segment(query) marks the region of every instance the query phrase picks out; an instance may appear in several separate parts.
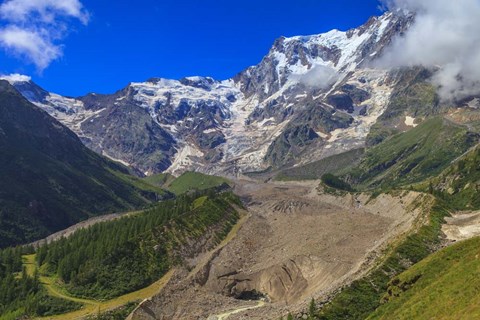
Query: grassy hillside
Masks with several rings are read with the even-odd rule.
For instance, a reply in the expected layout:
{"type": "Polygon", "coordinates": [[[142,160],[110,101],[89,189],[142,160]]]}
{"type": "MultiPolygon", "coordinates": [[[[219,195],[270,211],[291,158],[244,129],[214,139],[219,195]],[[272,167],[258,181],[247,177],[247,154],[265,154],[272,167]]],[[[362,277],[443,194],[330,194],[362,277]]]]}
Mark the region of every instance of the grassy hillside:
{"type": "Polygon", "coordinates": [[[471,209],[480,209],[480,147],[478,146],[462,157],[447,169],[439,176],[432,179],[428,184],[424,186],[424,189],[447,201],[450,205],[459,210],[471,209]]]}
{"type": "Polygon", "coordinates": [[[368,319],[372,320],[377,319],[403,319],[407,320],[420,319],[434,319],[438,320],[445,319],[480,319],[480,260],[479,256],[480,238],[475,238],[454,245],[432,255],[393,279],[389,284],[388,291],[384,298],[385,303],[371,315],[368,319]]]}
{"type": "Polygon", "coordinates": [[[225,183],[230,184],[232,183],[227,179],[222,177],[206,175],[201,173],[195,172],[186,172],[172,182],[171,182],[167,189],[177,195],[182,194],[190,191],[197,190],[204,190],[220,186],[225,183]]]}
{"type": "Polygon", "coordinates": [[[325,174],[329,173],[336,174],[345,170],[355,165],[360,161],[365,149],[361,149],[356,149],[337,155],[332,156],[306,165],[292,168],[281,171],[275,178],[275,180],[285,181],[300,180],[316,180],[321,178],[325,174]]]}
{"type": "Polygon", "coordinates": [[[172,175],[168,173],[159,173],[161,174],[157,174],[143,178],[144,181],[152,185],[165,188],[169,186],[175,179],[176,178],[172,175]]]}
{"type": "Polygon", "coordinates": [[[129,210],[142,207],[166,193],[159,188],[153,187],[130,176],[128,170],[123,166],[98,155],[85,147],[74,133],[22,97],[14,88],[4,81],[0,82],[0,247],[5,247],[38,239],[94,215],[129,210]]]}
{"type": "Polygon", "coordinates": [[[388,188],[408,185],[439,174],[455,159],[479,142],[480,136],[476,133],[469,132],[467,127],[457,125],[442,118],[438,117],[428,120],[410,131],[396,135],[380,144],[368,149],[359,165],[348,173],[345,178],[360,187],[369,189],[376,188],[388,188]]]}

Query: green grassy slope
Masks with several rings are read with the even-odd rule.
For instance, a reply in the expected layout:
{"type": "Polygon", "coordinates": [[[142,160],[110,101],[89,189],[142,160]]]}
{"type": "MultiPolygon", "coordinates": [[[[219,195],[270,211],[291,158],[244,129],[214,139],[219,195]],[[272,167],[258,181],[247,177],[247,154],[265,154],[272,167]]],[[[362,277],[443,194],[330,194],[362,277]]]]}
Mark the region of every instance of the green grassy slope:
{"type": "Polygon", "coordinates": [[[178,195],[194,190],[204,190],[219,186],[225,183],[230,184],[232,183],[227,179],[222,177],[206,175],[201,173],[195,172],[186,172],[172,182],[168,185],[168,190],[178,195]]]}
{"type": "Polygon", "coordinates": [[[480,319],[480,237],[453,245],[432,255],[392,280],[388,288],[388,293],[383,299],[388,302],[375,311],[368,319],[400,319],[410,320],[419,319],[434,319],[438,320],[445,319],[480,319]]]}
{"type": "Polygon", "coordinates": [[[471,132],[465,127],[454,124],[440,117],[436,117],[428,120],[417,127],[407,132],[398,134],[378,145],[368,149],[359,165],[344,177],[361,188],[386,188],[402,186],[421,181],[425,179],[439,174],[455,159],[460,156],[479,141],[480,136],[476,133],[471,132]]]}
{"type": "Polygon", "coordinates": [[[453,207],[460,210],[465,210],[480,209],[480,146],[478,146],[470,151],[448,168],[440,175],[432,179],[424,188],[425,189],[448,202],[453,207]]]}
{"type": "Polygon", "coordinates": [[[85,147],[74,133],[22,97],[14,88],[4,81],[0,82],[0,247],[4,247],[27,242],[40,238],[94,215],[128,210],[144,206],[165,192],[160,189],[152,187],[130,176],[126,168],[94,153],[85,147]]]}
{"type": "Polygon", "coordinates": [[[364,152],[364,149],[356,149],[337,155],[332,156],[306,165],[292,168],[281,171],[275,178],[275,180],[285,181],[300,180],[316,180],[321,178],[324,174],[329,173],[336,174],[345,170],[353,166],[359,162],[364,152]]]}
{"type": "Polygon", "coordinates": [[[159,173],[161,174],[157,174],[143,178],[143,180],[152,185],[160,187],[168,187],[172,181],[176,179],[175,178],[174,176],[168,173],[159,173]]]}

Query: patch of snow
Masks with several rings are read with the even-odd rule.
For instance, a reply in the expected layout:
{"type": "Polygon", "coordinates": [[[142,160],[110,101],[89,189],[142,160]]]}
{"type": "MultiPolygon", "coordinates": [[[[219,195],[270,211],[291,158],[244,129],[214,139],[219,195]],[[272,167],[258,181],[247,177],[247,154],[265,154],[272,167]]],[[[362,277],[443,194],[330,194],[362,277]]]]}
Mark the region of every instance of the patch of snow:
{"type": "Polygon", "coordinates": [[[271,117],[269,118],[261,120],[263,121],[258,122],[258,126],[264,126],[266,123],[271,122],[275,122],[275,118],[271,117]]]}
{"type": "Polygon", "coordinates": [[[381,17],[380,22],[381,22],[379,27],[378,28],[377,37],[377,41],[379,41],[383,35],[386,29],[390,23],[390,20],[393,14],[394,13],[387,13],[381,17]]]}
{"type": "MultiPolygon", "coordinates": [[[[209,106],[219,106],[224,114],[228,117],[231,111],[231,107],[233,103],[230,98],[231,96],[238,97],[240,94],[240,89],[236,88],[234,82],[229,80],[220,82],[213,82],[210,90],[184,85],[179,81],[175,80],[160,79],[155,83],[150,82],[136,83],[129,84],[135,91],[134,99],[140,106],[148,111],[153,119],[157,119],[161,111],[157,106],[171,104],[175,109],[182,103],[187,103],[193,108],[197,108],[199,103],[204,103],[209,106]]],[[[194,77],[189,77],[188,79],[194,80],[194,77]]]]}
{"type": "Polygon", "coordinates": [[[218,132],[218,129],[214,128],[209,128],[211,129],[207,129],[203,131],[204,134],[215,133],[213,132],[218,132]]]}
{"type": "Polygon", "coordinates": [[[286,66],[288,62],[286,55],[283,53],[282,53],[275,51],[273,55],[274,55],[274,58],[277,62],[276,68],[278,83],[279,83],[279,87],[281,87],[281,78],[282,80],[281,73],[281,69],[286,67],[286,66]]]}
{"type": "Polygon", "coordinates": [[[197,82],[203,80],[203,77],[197,76],[188,76],[190,77],[186,77],[186,79],[192,81],[197,82]]]}
{"type": "Polygon", "coordinates": [[[415,121],[416,119],[412,117],[408,116],[406,116],[405,121],[405,125],[412,127],[415,127],[419,124],[415,124],[415,121]]]}
{"type": "Polygon", "coordinates": [[[174,135],[175,134],[178,132],[177,126],[173,125],[171,125],[161,124],[160,126],[167,131],[174,135]]]}

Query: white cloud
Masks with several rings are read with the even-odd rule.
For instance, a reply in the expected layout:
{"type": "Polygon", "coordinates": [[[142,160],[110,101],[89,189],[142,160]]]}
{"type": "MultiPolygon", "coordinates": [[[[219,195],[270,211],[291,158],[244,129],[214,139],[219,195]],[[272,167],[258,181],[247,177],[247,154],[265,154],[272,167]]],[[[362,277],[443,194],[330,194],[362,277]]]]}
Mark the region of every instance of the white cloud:
{"type": "Polygon", "coordinates": [[[0,7],[0,14],[3,19],[18,22],[26,22],[32,15],[36,15],[39,20],[43,22],[50,23],[54,22],[58,16],[67,16],[79,19],[82,23],[87,24],[89,17],[88,12],[85,11],[80,1],[76,0],[11,0],[3,3],[0,7]]]}
{"type": "Polygon", "coordinates": [[[23,29],[15,26],[10,26],[0,30],[0,44],[8,50],[19,56],[24,56],[28,59],[33,61],[37,67],[41,70],[45,69],[52,61],[60,57],[62,53],[61,51],[61,47],[55,45],[49,41],[48,36],[43,36],[35,31],[23,29]]]}
{"type": "Polygon", "coordinates": [[[0,46],[10,53],[23,58],[36,65],[40,72],[43,70],[53,61],[62,56],[62,46],[58,42],[65,38],[70,23],[77,20],[86,25],[89,19],[89,15],[79,0],[7,0],[0,5],[0,18],[4,23],[4,27],[0,29],[0,46]]]}
{"type": "Polygon", "coordinates": [[[290,76],[290,79],[297,81],[307,86],[312,88],[325,89],[336,81],[337,77],[337,73],[334,69],[327,66],[319,65],[314,65],[308,72],[304,74],[297,75],[295,74],[290,76]]]}
{"type": "Polygon", "coordinates": [[[461,99],[473,95],[480,94],[480,0],[389,0],[384,2],[390,10],[416,13],[415,22],[403,36],[396,38],[379,61],[380,66],[396,67],[420,65],[438,69],[432,80],[439,88],[439,93],[444,100],[450,100],[461,99]]]}
{"type": "Polygon", "coordinates": [[[31,77],[25,75],[17,74],[12,74],[8,75],[0,75],[0,79],[3,80],[9,81],[10,83],[23,82],[27,82],[31,80],[31,77]]]}

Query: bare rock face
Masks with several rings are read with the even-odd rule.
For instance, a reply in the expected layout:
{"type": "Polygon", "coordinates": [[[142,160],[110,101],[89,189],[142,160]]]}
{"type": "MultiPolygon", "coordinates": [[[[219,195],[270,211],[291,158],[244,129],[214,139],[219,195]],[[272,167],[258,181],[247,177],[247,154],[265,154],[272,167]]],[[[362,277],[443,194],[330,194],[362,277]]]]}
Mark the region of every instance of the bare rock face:
{"type": "Polygon", "coordinates": [[[173,137],[161,127],[156,124],[147,111],[136,106],[130,103],[124,103],[121,108],[113,108],[105,109],[98,113],[95,119],[96,121],[91,122],[87,121],[82,126],[83,140],[86,145],[95,151],[113,159],[119,159],[123,162],[143,172],[156,172],[163,171],[171,165],[171,158],[176,152],[175,147],[176,143],[173,137]],[[125,117],[125,111],[130,116],[125,117]]]}

